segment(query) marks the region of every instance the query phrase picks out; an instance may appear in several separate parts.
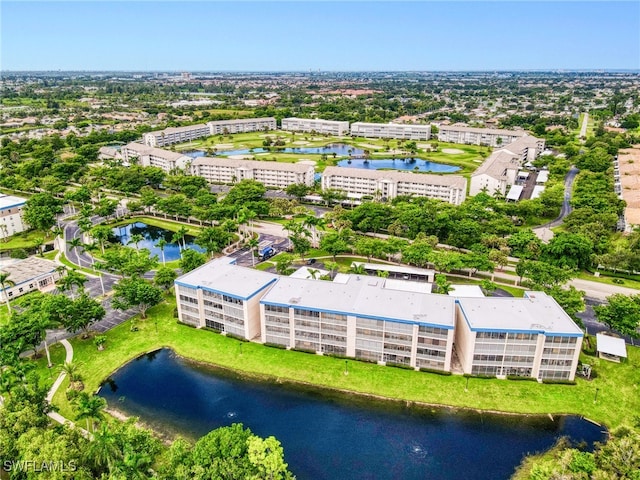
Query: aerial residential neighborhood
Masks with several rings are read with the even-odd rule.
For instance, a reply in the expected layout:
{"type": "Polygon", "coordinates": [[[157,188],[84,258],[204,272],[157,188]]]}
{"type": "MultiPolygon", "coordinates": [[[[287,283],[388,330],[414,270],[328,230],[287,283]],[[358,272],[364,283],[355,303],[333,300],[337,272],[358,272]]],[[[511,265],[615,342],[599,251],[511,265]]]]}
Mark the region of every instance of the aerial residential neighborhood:
{"type": "Polygon", "coordinates": [[[38,4],[3,2],[0,107],[0,479],[199,479],[635,479],[640,469],[640,195],[640,44],[640,7],[634,2],[509,3],[278,2],[200,2],[198,17],[215,21],[198,35],[182,35],[163,45],[138,28],[143,15],[160,32],[194,20],[178,2],[38,4]],[[120,29],[108,39],[79,28],[97,18],[120,29]],[[503,27],[522,17],[543,30],[507,37],[503,27]],[[38,24],[29,35],[18,26],[38,24]]]}

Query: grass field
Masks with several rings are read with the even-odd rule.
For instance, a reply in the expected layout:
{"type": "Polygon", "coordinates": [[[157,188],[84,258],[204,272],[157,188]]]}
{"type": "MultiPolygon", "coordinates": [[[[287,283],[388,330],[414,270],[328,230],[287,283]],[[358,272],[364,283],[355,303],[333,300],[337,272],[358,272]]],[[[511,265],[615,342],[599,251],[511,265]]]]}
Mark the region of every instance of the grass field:
{"type": "MultiPolygon", "coordinates": [[[[346,360],[271,348],[255,343],[244,343],[241,350],[239,341],[209,331],[196,329],[178,323],[172,314],[175,304],[170,298],[167,303],[154,307],[145,321],[137,321],[138,331],[130,332],[130,321],[106,332],[107,342],[105,351],[98,352],[92,340],[73,339],[72,344],[88,391],[95,391],[103,380],[125,363],[145,352],[164,347],[172,348],[181,356],[233,369],[251,376],[258,376],[279,381],[287,380],[395,399],[494,411],[535,414],[579,414],[612,427],[629,422],[640,412],[640,367],[640,348],[629,347],[629,360],[624,364],[614,364],[591,356],[583,359],[593,365],[597,377],[589,382],[578,378],[577,385],[551,385],[534,382],[471,378],[467,379],[461,376],[446,376],[382,366],[349,360],[348,367],[349,375],[344,375],[346,360]],[[593,400],[598,390],[597,403],[593,400]]],[[[62,387],[54,399],[62,414],[73,417],[62,387]]],[[[43,376],[49,375],[41,360],[39,364],[43,376]]]]}
{"type": "Polygon", "coordinates": [[[40,239],[44,239],[47,242],[53,242],[53,235],[50,231],[46,232],[38,230],[29,230],[10,236],[6,242],[4,240],[0,240],[0,251],[17,249],[21,248],[28,249],[35,247],[40,239]],[[48,237],[44,236],[48,233],[48,237]]]}
{"type": "Polygon", "coordinates": [[[125,219],[107,225],[113,228],[137,222],[142,222],[146,224],[175,232],[183,226],[186,227],[188,235],[198,236],[203,228],[196,226],[187,224],[169,219],[163,219],[155,217],[142,215],[140,216],[136,216],[129,219],[125,219]]]}
{"type": "MultiPolygon", "coordinates": [[[[372,150],[372,162],[377,158],[388,158],[392,156],[388,149],[400,148],[397,140],[369,139],[363,138],[314,136],[309,134],[278,131],[276,132],[256,132],[237,134],[226,136],[216,136],[190,142],[186,144],[176,145],[176,150],[182,150],[216,148],[218,154],[224,155],[225,150],[261,148],[266,135],[273,137],[280,136],[285,142],[284,147],[318,147],[327,145],[331,143],[345,143],[359,148],[372,150]],[[220,148],[216,145],[229,145],[233,148],[220,148]],[[293,142],[305,142],[303,145],[293,142]]],[[[456,173],[468,176],[474,171],[491,152],[490,148],[478,146],[438,143],[438,152],[433,152],[419,149],[414,156],[418,158],[461,167],[460,171],[456,173]],[[442,149],[456,149],[463,153],[444,153],[442,149]]],[[[256,160],[295,163],[302,159],[316,160],[316,172],[322,172],[326,166],[332,165],[339,160],[347,157],[343,156],[334,158],[330,155],[324,161],[321,154],[302,154],[280,153],[275,150],[267,153],[254,155],[256,160]]]]}

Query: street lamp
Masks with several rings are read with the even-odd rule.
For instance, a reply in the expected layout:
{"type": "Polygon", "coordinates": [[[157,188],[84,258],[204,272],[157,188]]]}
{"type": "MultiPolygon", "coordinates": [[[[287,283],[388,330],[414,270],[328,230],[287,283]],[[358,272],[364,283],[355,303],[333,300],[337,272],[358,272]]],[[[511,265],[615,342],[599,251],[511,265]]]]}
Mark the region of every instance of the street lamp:
{"type": "Polygon", "coordinates": [[[348,367],[348,362],[349,361],[345,360],[345,369],[344,374],[347,375],[349,374],[348,367]]]}
{"type": "Polygon", "coordinates": [[[466,378],[466,382],[465,391],[468,391],[468,387],[469,379],[471,377],[467,376],[466,378]]]}
{"type": "Polygon", "coordinates": [[[594,398],[594,403],[598,402],[597,401],[598,393],[599,392],[599,388],[596,388],[594,398]]]}

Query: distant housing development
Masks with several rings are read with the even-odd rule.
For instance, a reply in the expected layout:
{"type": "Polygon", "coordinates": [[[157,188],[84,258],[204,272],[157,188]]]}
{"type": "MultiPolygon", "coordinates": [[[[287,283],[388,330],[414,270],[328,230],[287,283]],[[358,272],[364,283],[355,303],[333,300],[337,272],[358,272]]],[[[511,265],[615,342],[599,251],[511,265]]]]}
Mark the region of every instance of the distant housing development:
{"type": "Polygon", "coordinates": [[[335,121],[316,119],[311,119],[291,117],[292,118],[283,118],[281,124],[281,130],[301,132],[315,132],[319,134],[327,134],[340,136],[349,135],[349,122],[343,121],[335,121]]]}
{"type": "Polygon", "coordinates": [[[272,117],[266,117],[264,118],[256,118],[213,121],[203,124],[179,127],[170,127],[163,130],[146,133],[143,136],[143,140],[146,145],[158,147],[187,142],[203,137],[222,134],[228,134],[259,131],[276,130],[276,120],[272,117]]]}
{"type": "Polygon", "coordinates": [[[232,159],[200,157],[194,160],[191,164],[190,171],[191,175],[204,177],[210,183],[233,183],[248,179],[256,180],[270,187],[285,188],[292,184],[304,184],[312,187],[314,180],[314,166],[301,163],[290,163],[232,159]]]}
{"type": "Polygon", "coordinates": [[[387,123],[389,124],[356,122],[351,125],[351,135],[369,138],[388,138],[414,140],[429,140],[431,133],[431,125],[405,124],[387,123]]]}
{"type": "Polygon", "coordinates": [[[26,230],[29,227],[22,221],[22,210],[26,203],[26,199],[8,195],[0,194],[0,238],[7,238],[7,237],[26,230]]]}
{"type": "Polygon", "coordinates": [[[167,172],[177,169],[184,169],[192,159],[188,156],[172,151],[153,147],[135,142],[132,142],[122,147],[121,151],[124,161],[130,164],[137,162],[142,166],[150,166],[160,168],[167,172]]]}
{"type": "Polygon", "coordinates": [[[324,171],[322,177],[322,189],[336,189],[349,194],[370,196],[391,199],[401,195],[411,195],[422,196],[442,200],[455,205],[461,204],[466,199],[467,182],[464,177],[457,175],[436,175],[405,172],[361,169],[338,167],[327,167],[324,171]]]}
{"type": "Polygon", "coordinates": [[[511,375],[547,379],[573,380],[576,371],[583,334],[553,298],[541,292],[527,292],[526,298],[468,298],[431,294],[414,282],[361,275],[340,275],[332,282],[301,278],[285,277],[234,265],[235,259],[220,257],[177,279],[175,289],[180,321],[198,327],[207,327],[254,341],[325,354],[337,354],[383,364],[399,364],[452,372],[455,348],[464,373],[505,377],[511,375]]]}

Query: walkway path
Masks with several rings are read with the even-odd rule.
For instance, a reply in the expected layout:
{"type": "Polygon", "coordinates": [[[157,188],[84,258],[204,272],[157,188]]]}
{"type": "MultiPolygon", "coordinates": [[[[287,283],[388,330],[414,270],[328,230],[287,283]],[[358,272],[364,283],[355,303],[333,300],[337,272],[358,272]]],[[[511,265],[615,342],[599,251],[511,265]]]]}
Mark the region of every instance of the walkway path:
{"type": "Polygon", "coordinates": [[[564,219],[572,210],[570,203],[571,196],[574,180],[579,171],[576,167],[572,167],[567,174],[565,178],[565,189],[563,202],[559,216],[552,221],[533,229],[533,231],[543,242],[547,242],[554,236],[551,228],[556,227],[562,224],[564,219]]]}
{"type": "MultiPolygon", "coordinates": [[[[90,438],[90,433],[86,430],[78,426],[73,422],[57,412],[51,411],[47,415],[55,421],[63,425],[67,425],[73,428],[77,428],[85,438],[90,438]]],[[[61,372],[49,391],[46,398],[47,402],[51,404],[54,396],[66,377],[66,372],[61,372]]],[[[73,359],[73,347],[65,338],[59,342],[64,346],[66,352],[65,363],[71,363],[73,359]]]]}
{"type": "Polygon", "coordinates": [[[589,118],[589,113],[585,112],[583,117],[583,121],[581,127],[579,137],[581,139],[586,139],[588,126],[589,118]]]}

